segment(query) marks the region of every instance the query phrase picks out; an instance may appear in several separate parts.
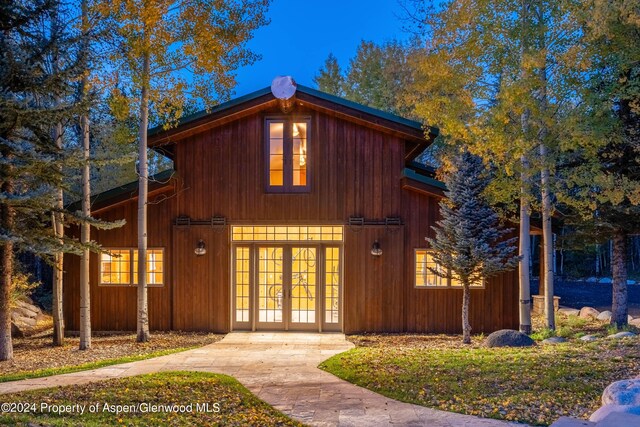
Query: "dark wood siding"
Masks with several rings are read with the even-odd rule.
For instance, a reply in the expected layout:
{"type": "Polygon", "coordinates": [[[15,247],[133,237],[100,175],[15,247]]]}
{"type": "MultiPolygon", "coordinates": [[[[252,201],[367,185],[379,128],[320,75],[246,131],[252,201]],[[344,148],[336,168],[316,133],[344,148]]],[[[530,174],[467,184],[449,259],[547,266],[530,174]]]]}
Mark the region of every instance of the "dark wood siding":
{"type": "Polygon", "coordinates": [[[313,174],[311,193],[293,194],[277,194],[265,192],[263,146],[264,118],[275,111],[245,117],[179,143],[176,148],[176,167],[183,181],[184,189],[177,197],[178,213],[195,218],[207,218],[213,215],[224,216],[231,221],[298,222],[341,222],[353,215],[377,218],[400,215],[401,194],[399,187],[404,161],[404,144],[401,140],[344,120],[336,119],[312,110],[298,110],[297,114],[311,117],[311,136],[309,148],[313,174]]]}
{"type": "MultiPolygon", "coordinates": [[[[99,286],[99,255],[92,253],[90,257],[90,278],[91,316],[93,329],[111,331],[136,330],[137,302],[137,288],[133,286],[99,286]]],[[[171,319],[172,289],[171,277],[173,265],[173,257],[171,241],[171,222],[173,217],[169,200],[149,206],[148,247],[164,247],[165,264],[164,269],[164,287],[150,287],[148,295],[150,326],[151,330],[169,330],[172,325],[171,319]]],[[[121,228],[113,230],[92,230],[91,238],[106,248],[124,248],[137,246],[136,220],[137,216],[137,200],[132,200],[127,203],[121,204],[100,214],[101,219],[110,220],[126,219],[126,224],[121,228]]],[[[80,256],[67,254],[65,258],[64,304],[66,328],[72,330],[79,330],[79,272],[80,256]]]]}
{"type": "MultiPolygon", "coordinates": [[[[433,237],[434,233],[431,228],[439,218],[439,198],[416,192],[404,190],[405,243],[404,250],[406,255],[404,269],[406,278],[404,292],[406,323],[406,331],[454,333],[461,331],[462,289],[420,289],[414,287],[414,249],[426,247],[425,237],[433,237]]],[[[490,279],[483,289],[471,289],[470,321],[473,333],[494,331],[503,328],[518,328],[517,302],[518,304],[517,270],[490,279]]]]}
{"type": "MultiPolygon", "coordinates": [[[[230,326],[230,255],[229,226],[223,229],[202,226],[180,227],[172,225],[178,215],[200,220],[222,215],[231,224],[346,224],[350,216],[378,219],[400,216],[406,225],[391,229],[383,226],[355,228],[344,225],[344,332],[377,331],[457,332],[461,329],[460,313],[461,291],[413,289],[413,249],[425,246],[424,238],[437,217],[437,199],[402,187],[406,140],[305,106],[298,108],[295,114],[311,118],[309,156],[312,183],[310,193],[278,194],[264,192],[264,119],[281,113],[276,110],[267,110],[244,116],[178,142],[172,149],[176,172],[175,183],[166,200],[149,208],[149,247],[165,247],[166,265],[165,286],[149,290],[151,329],[205,330],[228,331],[230,326]],[[207,243],[207,255],[197,258],[192,251],[200,237],[207,243]],[[379,239],[384,254],[376,258],[369,253],[374,239],[379,239]]],[[[474,290],[471,303],[472,328],[477,332],[517,326],[517,276],[513,273],[491,281],[484,290],[474,290]]],[[[98,287],[98,255],[91,255],[92,326],[97,330],[136,330],[136,288],[98,287]]],[[[123,229],[93,232],[92,237],[105,247],[136,247],[136,200],[100,211],[99,216],[105,219],[127,219],[127,225],[123,229]]],[[[65,310],[68,330],[78,329],[78,256],[66,256],[65,310]]]]}
{"type": "Polygon", "coordinates": [[[177,330],[185,330],[225,332],[229,330],[230,286],[230,255],[228,227],[214,228],[207,226],[184,227],[173,226],[173,253],[175,254],[173,274],[173,315],[174,323],[173,328],[177,330]],[[201,239],[205,241],[207,252],[202,256],[197,256],[193,253],[197,243],[201,239]]]}
{"type": "Polygon", "coordinates": [[[344,333],[380,331],[391,332],[399,332],[404,330],[403,311],[403,292],[404,282],[403,271],[404,255],[403,251],[404,231],[402,226],[387,228],[383,226],[375,227],[347,227],[345,232],[344,285],[344,333]],[[379,241],[383,254],[377,257],[370,254],[372,244],[375,240],[379,241]]]}

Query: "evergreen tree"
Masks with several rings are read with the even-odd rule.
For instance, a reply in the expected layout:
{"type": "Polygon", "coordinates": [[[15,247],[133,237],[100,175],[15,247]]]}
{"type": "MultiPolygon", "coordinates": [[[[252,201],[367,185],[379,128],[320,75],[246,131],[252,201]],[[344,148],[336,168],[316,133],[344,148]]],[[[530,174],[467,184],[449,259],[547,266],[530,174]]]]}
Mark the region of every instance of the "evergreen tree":
{"type": "Polygon", "coordinates": [[[138,323],[137,340],[144,343],[150,339],[149,329],[147,289],[147,206],[149,170],[147,147],[147,135],[150,111],[153,107],[157,115],[171,118],[166,127],[172,126],[181,115],[187,98],[200,99],[208,106],[220,99],[226,99],[235,84],[233,71],[239,67],[253,63],[258,57],[245,46],[255,30],[266,23],[265,12],[271,0],[233,0],[218,2],[199,0],[165,0],[152,2],[137,0],[96,0],[98,10],[104,18],[115,23],[114,42],[117,46],[112,55],[113,62],[107,65],[119,71],[115,74],[120,81],[114,81],[129,87],[134,97],[116,96],[125,110],[136,111],[138,116],[138,156],[139,174],[138,211],[138,323]]]}
{"type": "Polygon", "coordinates": [[[336,57],[331,53],[330,53],[323,66],[313,80],[319,90],[336,96],[343,97],[344,95],[344,78],[336,57]]]}
{"type": "Polygon", "coordinates": [[[584,63],[590,78],[579,93],[582,108],[573,116],[575,125],[570,139],[571,143],[587,147],[585,142],[600,141],[604,143],[592,145],[590,151],[584,150],[577,152],[572,166],[579,171],[567,184],[562,201],[578,211],[580,217],[574,218],[580,234],[588,236],[583,241],[587,244],[602,244],[612,239],[612,252],[611,267],[613,282],[613,294],[611,323],[619,326],[627,324],[627,272],[628,256],[627,243],[630,235],[640,233],[640,61],[640,12],[635,1],[619,0],[606,2],[592,0],[585,3],[577,12],[581,18],[587,54],[584,63]]]}
{"type": "MultiPolygon", "coordinates": [[[[61,207],[61,190],[68,190],[76,170],[83,164],[77,151],[68,142],[68,135],[74,127],[75,119],[87,110],[88,100],[84,98],[81,103],[76,96],[76,86],[85,73],[87,59],[80,46],[85,35],[73,29],[64,13],[66,5],[58,0],[13,1],[0,7],[0,265],[0,360],[12,358],[11,323],[7,296],[11,291],[14,268],[14,253],[19,252],[34,254],[59,268],[63,252],[79,254],[86,248],[98,252],[100,247],[91,242],[82,243],[65,235],[60,228],[61,218],[66,218],[66,223],[88,224],[103,229],[121,226],[122,222],[108,223],[96,220],[77,212],[70,212],[61,207]]],[[[58,288],[57,304],[58,312],[57,336],[61,339],[62,329],[60,288],[58,288]]]]}
{"type": "Polygon", "coordinates": [[[24,1],[5,3],[0,9],[0,113],[0,252],[2,258],[0,268],[0,361],[12,358],[10,315],[7,297],[11,290],[14,266],[13,259],[16,251],[32,252],[52,263],[62,251],[78,252],[78,244],[62,235],[60,225],[54,231],[51,226],[52,217],[58,223],[65,213],[60,206],[60,189],[67,188],[66,167],[73,164],[75,153],[62,146],[62,131],[82,107],[73,100],[74,82],[80,78],[84,58],[80,55],[70,55],[63,57],[62,52],[68,52],[77,42],[76,37],[60,29],[58,18],[60,3],[55,0],[24,1]]]}
{"type": "Polygon", "coordinates": [[[354,57],[350,60],[349,67],[343,72],[340,68],[335,57],[331,53],[314,79],[319,90],[343,97],[355,102],[405,117],[413,117],[413,106],[408,105],[405,98],[410,87],[412,79],[411,69],[408,65],[412,50],[408,47],[396,41],[378,45],[372,42],[362,41],[359,46],[354,57]]]}
{"type": "Polygon", "coordinates": [[[519,258],[515,253],[516,238],[505,238],[511,231],[500,226],[498,216],[488,203],[484,194],[491,180],[490,175],[484,166],[481,158],[466,151],[454,156],[451,165],[451,170],[446,175],[445,181],[449,190],[444,194],[448,197],[440,202],[441,219],[433,228],[436,238],[427,238],[428,243],[434,251],[434,262],[444,269],[430,269],[433,273],[445,278],[450,273],[461,281],[463,289],[462,319],[463,333],[463,343],[467,344],[471,343],[471,326],[469,321],[470,285],[475,282],[485,280],[499,273],[511,270],[517,267],[519,258]]]}

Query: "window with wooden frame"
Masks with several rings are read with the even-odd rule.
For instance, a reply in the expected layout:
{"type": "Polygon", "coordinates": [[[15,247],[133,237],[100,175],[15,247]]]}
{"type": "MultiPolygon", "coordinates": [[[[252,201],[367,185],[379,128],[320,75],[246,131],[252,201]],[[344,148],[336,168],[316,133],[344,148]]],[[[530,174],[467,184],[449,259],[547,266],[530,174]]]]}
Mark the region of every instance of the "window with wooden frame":
{"type": "MultiPolygon", "coordinates": [[[[138,252],[137,248],[107,248],[108,253],[102,253],[100,260],[100,285],[136,286],[138,282],[138,252]]],[[[147,284],[150,286],[164,286],[164,248],[151,248],[147,250],[147,261],[146,265],[147,275],[147,284]]]]}
{"type": "MultiPolygon", "coordinates": [[[[446,271],[444,267],[436,263],[433,257],[433,250],[423,249],[415,249],[415,254],[414,258],[415,266],[414,283],[416,288],[461,288],[462,284],[455,274],[446,271]],[[448,277],[442,277],[434,272],[432,269],[440,272],[448,277]]],[[[471,288],[484,288],[484,279],[471,284],[471,288]]]]}
{"type": "Polygon", "coordinates": [[[267,192],[306,192],[310,190],[309,167],[310,162],[308,149],[310,130],[310,119],[291,118],[281,119],[280,118],[266,119],[265,134],[266,145],[265,150],[267,192]]]}

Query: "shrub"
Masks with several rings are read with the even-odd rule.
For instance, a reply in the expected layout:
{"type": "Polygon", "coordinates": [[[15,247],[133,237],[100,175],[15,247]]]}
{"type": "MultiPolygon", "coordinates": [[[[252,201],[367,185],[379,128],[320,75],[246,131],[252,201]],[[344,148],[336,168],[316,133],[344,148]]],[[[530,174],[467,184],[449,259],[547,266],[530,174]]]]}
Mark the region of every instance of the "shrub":
{"type": "Polygon", "coordinates": [[[40,282],[33,281],[32,277],[28,274],[18,271],[16,271],[13,276],[11,291],[10,304],[11,306],[15,306],[16,302],[19,300],[27,298],[31,295],[35,288],[39,286],[40,282]]]}

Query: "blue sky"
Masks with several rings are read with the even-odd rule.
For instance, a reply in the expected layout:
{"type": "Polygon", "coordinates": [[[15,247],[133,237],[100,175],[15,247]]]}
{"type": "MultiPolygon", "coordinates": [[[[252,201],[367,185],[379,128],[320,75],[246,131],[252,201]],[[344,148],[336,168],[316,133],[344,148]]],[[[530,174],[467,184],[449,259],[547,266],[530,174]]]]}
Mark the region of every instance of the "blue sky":
{"type": "Polygon", "coordinates": [[[402,21],[397,17],[403,14],[397,0],[273,0],[268,15],[271,20],[270,24],[257,30],[254,39],[248,44],[251,49],[262,56],[261,60],[248,67],[238,70],[237,83],[234,97],[243,95],[270,85],[272,79],[277,75],[291,75],[298,82],[304,85],[313,86],[312,79],[330,52],[336,56],[341,66],[345,68],[361,40],[370,40],[380,43],[395,38],[403,40],[408,39],[409,35],[402,31],[402,21]]]}

